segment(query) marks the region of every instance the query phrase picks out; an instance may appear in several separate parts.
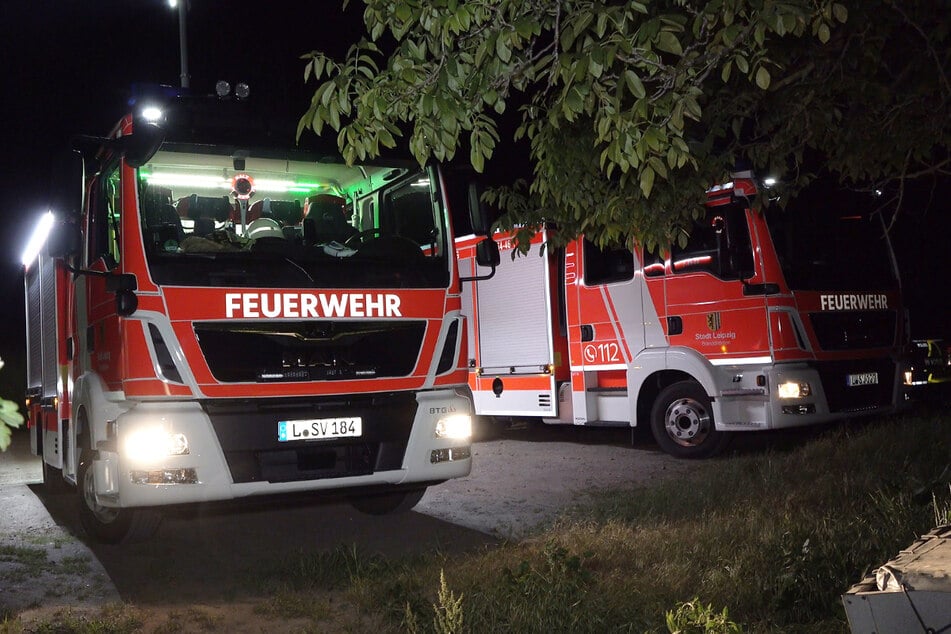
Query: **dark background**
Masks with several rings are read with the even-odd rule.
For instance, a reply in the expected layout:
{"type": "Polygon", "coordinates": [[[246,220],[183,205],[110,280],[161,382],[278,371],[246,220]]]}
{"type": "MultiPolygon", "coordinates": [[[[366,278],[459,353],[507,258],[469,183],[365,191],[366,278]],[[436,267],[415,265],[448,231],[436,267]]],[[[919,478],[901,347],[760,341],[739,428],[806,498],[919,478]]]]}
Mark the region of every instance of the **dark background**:
{"type": "MultiPolygon", "coordinates": [[[[54,159],[74,133],[105,135],[124,112],[129,87],[135,83],[180,84],[178,13],[163,0],[31,0],[27,2],[0,1],[0,20],[6,33],[0,40],[2,119],[0,151],[0,355],[7,365],[0,373],[0,397],[21,400],[25,373],[23,282],[20,254],[38,217],[47,208],[49,182],[54,159]]],[[[362,3],[353,0],[345,11],[340,0],[250,2],[246,0],[192,0],[188,13],[188,67],[192,89],[210,93],[217,79],[248,82],[257,105],[295,118],[305,111],[314,84],[304,85],[302,54],[318,48],[340,59],[362,33],[362,3]]],[[[948,270],[951,188],[922,189],[898,221],[895,236],[912,323],[913,336],[951,338],[948,323],[951,301],[945,274],[948,270]]],[[[500,147],[499,156],[510,154],[500,147]]]]}

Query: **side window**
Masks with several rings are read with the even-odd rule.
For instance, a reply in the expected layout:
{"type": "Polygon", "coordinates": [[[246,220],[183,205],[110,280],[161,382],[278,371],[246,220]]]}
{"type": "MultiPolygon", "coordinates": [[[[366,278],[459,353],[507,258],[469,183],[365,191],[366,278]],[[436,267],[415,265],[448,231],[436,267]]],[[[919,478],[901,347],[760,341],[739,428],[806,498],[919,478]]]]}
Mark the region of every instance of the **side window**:
{"type": "Polygon", "coordinates": [[[644,273],[645,277],[662,277],[665,273],[665,259],[661,252],[659,247],[656,247],[654,251],[643,251],[644,273]]]}
{"type": "Polygon", "coordinates": [[[92,264],[101,258],[105,258],[108,264],[117,264],[120,260],[119,237],[119,221],[121,206],[120,172],[118,162],[102,171],[94,187],[88,220],[87,243],[88,264],[92,264]]]}
{"type": "Polygon", "coordinates": [[[632,252],[626,248],[613,248],[601,249],[585,238],[583,251],[584,263],[584,281],[586,285],[591,286],[602,284],[621,282],[632,279],[634,274],[634,261],[632,252]]]}
{"type": "Polygon", "coordinates": [[[723,279],[739,279],[752,275],[753,267],[752,246],[744,208],[737,204],[709,208],[705,217],[695,223],[685,248],[674,246],[672,250],[672,266],[674,274],[699,271],[706,271],[723,279]]]}
{"type": "Polygon", "coordinates": [[[396,188],[386,192],[381,209],[380,229],[383,235],[397,235],[413,241],[431,255],[439,255],[443,254],[442,242],[444,238],[436,222],[433,200],[433,189],[429,177],[422,172],[396,188]]]}

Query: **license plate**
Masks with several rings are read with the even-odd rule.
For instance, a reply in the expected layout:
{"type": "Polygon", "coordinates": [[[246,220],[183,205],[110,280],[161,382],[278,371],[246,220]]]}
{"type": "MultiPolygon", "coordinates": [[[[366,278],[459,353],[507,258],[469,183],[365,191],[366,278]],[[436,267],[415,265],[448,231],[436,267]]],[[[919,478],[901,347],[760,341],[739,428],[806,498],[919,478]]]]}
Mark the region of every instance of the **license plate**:
{"type": "Polygon", "coordinates": [[[868,373],[847,374],[847,385],[850,387],[854,386],[873,385],[878,385],[878,372],[866,372],[868,373]]]}
{"type": "Polygon", "coordinates": [[[333,418],[278,421],[278,441],[282,442],[293,441],[315,441],[338,438],[357,437],[362,436],[362,417],[349,417],[347,418],[333,418]]]}

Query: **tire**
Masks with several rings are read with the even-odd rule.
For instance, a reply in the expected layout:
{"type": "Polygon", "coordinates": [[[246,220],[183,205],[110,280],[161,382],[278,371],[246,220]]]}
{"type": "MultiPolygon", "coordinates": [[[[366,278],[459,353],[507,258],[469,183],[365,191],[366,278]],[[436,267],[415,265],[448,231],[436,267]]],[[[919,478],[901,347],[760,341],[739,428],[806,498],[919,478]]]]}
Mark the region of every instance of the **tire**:
{"type": "Polygon", "coordinates": [[[412,509],[421,499],[426,491],[426,487],[421,488],[380,494],[356,496],[349,499],[350,504],[357,510],[365,514],[378,516],[403,513],[412,509]]]}
{"type": "Polygon", "coordinates": [[[724,449],[729,440],[729,434],[716,430],[710,400],[700,384],[694,381],[688,380],[672,384],[663,389],[654,403],[651,414],[651,429],[657,443],[663,451],[677,458],[698,459],[712,457],[724,449]]]}
{"type": "Polygon", "coordinates": [[[152,537],[160,525],[162,517],[157,511],[150,509],[125,509],[105,507],[98,503],[95,496],[93,472],[90,468],[96,455],[88,446],[88,439],[82,443],[82,450],[77,471],[77,485],[76,489],[79,500],[80,522],[88,536],[99,543],[113,544],[128,543],[147,540],[152,537]]]}

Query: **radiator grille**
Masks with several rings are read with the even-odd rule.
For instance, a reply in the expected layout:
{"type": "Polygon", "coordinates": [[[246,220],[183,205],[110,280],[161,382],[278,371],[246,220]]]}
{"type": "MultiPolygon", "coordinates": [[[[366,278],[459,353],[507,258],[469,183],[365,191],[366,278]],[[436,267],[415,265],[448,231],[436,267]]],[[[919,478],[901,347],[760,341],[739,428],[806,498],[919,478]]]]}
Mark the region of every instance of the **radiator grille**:
{"type": "Polygon", "coordinates": [[[425,321],[379,321],[373,322],[315,321],[311,322],[257,322],[199,323],[195,325],[196,336],[212,374],[220,382],[305,381],[408,376],[416,366],[425,331],[425,321]]]}
{"type": "Polygon", "coordinates": [[[896,334],[896,313],[892,311],[840,311],[810,313],[809,318],[821,348],[828,351],[885,347],[895,346],[896,334]]]}

